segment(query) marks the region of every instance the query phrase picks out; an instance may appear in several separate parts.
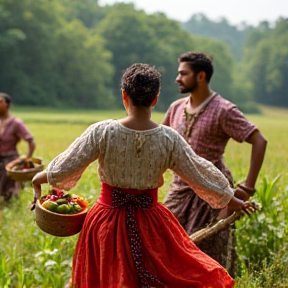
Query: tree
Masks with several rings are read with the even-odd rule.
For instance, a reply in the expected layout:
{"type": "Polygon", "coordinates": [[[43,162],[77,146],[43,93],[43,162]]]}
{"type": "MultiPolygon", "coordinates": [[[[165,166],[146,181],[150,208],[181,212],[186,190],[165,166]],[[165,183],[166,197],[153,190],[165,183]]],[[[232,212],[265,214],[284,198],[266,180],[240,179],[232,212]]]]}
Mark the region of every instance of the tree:
{"type": "Polygon", "coordinates": [[[98,4],[98,0],[59,0],[59,1],[65,8],[63,11],[63,17],[69,22],[75,20],[79,20],[88,28],[94,28],[98,23],[104,16],[105,15],[103,10],[98,4]]]}
{"type": "MultiPolygon", "coordinates": [[[[99,24],[97,29],[102,36],[106,41],[106,48],[113,53],[113,58],[112,62],[115,68],[115,73],[113,83],[114,95],[120,94],[120,81],[124,70],[132,64],[136,62],[147,63],[156,67],[162,74],[162,81],[161,94],[156,109],[164,112],[168,107],[177,97],[177,87],[175,84],[175,79],[177,72],[177,58],[179,54],[193,46],[193,40],[191,35],[183,30],[178,22],[168,19],[163,13],[156,13],[149,16],[142,11],[137,11],[132,4],[119,3],[112,6],[108,6],[106,12],[106,16],[99,24]]],[[[119,96],[117,105],[122,107],[122,101],[119,96]]]]}
{"type": "Polygon", "coordinates": [[[288,19],[280,19],[276,23],[275,27],[271,26],[268,22],[262,22],[255,31],[251,32],[248,38],[245,48],[245,61],[248,65],[244,68],[244,72],[246,75],[246,81],[250,81],[251,90],[257,102],[270,105],[281,106],[288,106],[288,98],[285,96],[288,88],[288,37],[288,19]]]}
{"type": "Polygon", "coordinates": [[[67,21],[63,16],[65,12],[65,7],[55,0],[48,1],[44,0],[33,1],[29,0],[18,1],[14,0],[1,0],[2,9],[8,13],[5,23],[5,32],[17,29],[22,31],[25,36],[21,42],[17,41],[12,42],[8,45],[2,45],[1,49],[0,60],[2,68],[0,72],[0,83],[3,91],[11,94],[15,103],[19,105],[26,105],[78,107],[101,108],[109,105],[114,106],[114,100],[109,86],[113,71],[110,61],[110,53],[105,50],[103,39],[91,29],[84,26],[80,20],[67,21]],[[101,102],[101,97],[106,100],[101,102]]]}
{"type": "Polygon", "coordinates": [[[57,71],[57,80],[56,84],[57,90],[57,100],[62,104],[70,104],[70,106],[88,108],[111,108],[115,107],[115,99],[109,87],[113,74],[113,68],[110,63],[111,55],[109,52],[104,50],[104,40],[94,31],[89,30],[78,20],[74,20],[61,28],[56,32],[56,36],[59,42],[59,48],[57,52],[57,60],[54,64],[54,70],[57,71]]]}
{"type": "Polygon", "coordinates": [[[231,25],[227,20],[227,19],[222,17],[220,20],[216,21],[211,20],[202,13],[198,13],[191,16],[189,20],[183,23],[182,24],[184,29],[194,35],[204,36],[204,37],[222,41],[227,44],[233,56],[235,57],[236,61],[241,61],[242,57],[242,52],[246,39],[247,33],[254,28],[250,26],[242,23],[238,26],[231,25]]]}
{"type": "MultiPolygon", "coordinates": [[[[106,49],[112,53],[112,62],[115,68],[115,73],[113,79],[112,87],[114,95],[119,95],[120,91],[120,83],[123,72],[127,67],[136,62],[149,62],[149,52],[154,49],[155,40],[146,19],[147,15],[143,12],[136,12],[132,4],[125,4],[119,3],[107,8],[106,15],[96,28],[105,40],[106,45],[106,49]]],[[[122,101],[120,97],[116,97],[118,106],[122,106],[122,101]]]]}

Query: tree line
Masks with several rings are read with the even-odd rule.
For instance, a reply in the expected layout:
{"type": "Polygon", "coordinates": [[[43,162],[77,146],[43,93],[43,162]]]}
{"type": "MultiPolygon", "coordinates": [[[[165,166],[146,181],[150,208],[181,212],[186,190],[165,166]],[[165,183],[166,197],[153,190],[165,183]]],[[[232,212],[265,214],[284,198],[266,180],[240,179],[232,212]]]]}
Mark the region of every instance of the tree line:
{"type": "Polygon", "coordinates": [[[9,93],[16,105],[35,106],[104,109],[122,108],[120,93],[120,82],[123,71],[134,62],[148,63],[155,66],[162,74],[161,94],[156,110],[165,111],[172,101],[180,97],[175,81],[178,66],[177,59],[181,53],[193,50],[204,51],[213,57],[215,69],[211,84],[212,88],[244,110],[250,112],[256,110],[254,102],[278,106],[288,106],[288,100],[285,94],[287,90],[288,50],[288,19],[279,19],[273,27],[267,22],[260,23],[258,27],[245,26],[241,28],[232,26],[224,19],[217,23],[210,20],[203,15],[194,15],[184,24],[167,18],[163,13],[146,14],[143,10],[136,10],[133,4],[120,2],[102,7],[98,5],[98,0],[0,0],[0,90],[9,93]]]}

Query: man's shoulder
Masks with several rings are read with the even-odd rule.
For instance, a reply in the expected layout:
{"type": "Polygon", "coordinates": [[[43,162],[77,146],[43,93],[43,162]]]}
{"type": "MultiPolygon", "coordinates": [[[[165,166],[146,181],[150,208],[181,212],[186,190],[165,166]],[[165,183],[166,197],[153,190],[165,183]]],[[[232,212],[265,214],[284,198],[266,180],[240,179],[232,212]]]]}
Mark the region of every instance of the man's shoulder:
{"type": "Polygon", "coordinates": [[[232,108],[236,107],[236,105],[230,101],[224,98],[219,94],[217,94],[211,101],[212,106],[217,106],[218,109],[227,110],[231,109],[232,108]]]}
{"type": "Polygon", "coordinates": [[[23,120],[17,117],[14,117],[14,119],[12,121],[17,128],[18,129],[24,129],[26,128],[25,124],[23,120]]]}
{"type": "Polygon", "coordinates": [[[23,120],[17,117],[14,117],[13,121],[15,122],[13,123],[19,124],[23,124],[24,123],[23,120]]]}
{"type": "Polygon", "coordinates": [[[15,132],[16,133],[22,138],[26,141],[33,139],[33,137],[31,133],[28,130],[23,120],[19,118],[14,116],[13,122],[14,128],[13,128],[15,132]]]}
{"type": "Polygon", "coordinates": [[[22,125],[23,123],[23,121],[22,120],[11,113],[9,113],[9,117],[8,119],[9,123],[11,123],[13,125],[22,125]]]}

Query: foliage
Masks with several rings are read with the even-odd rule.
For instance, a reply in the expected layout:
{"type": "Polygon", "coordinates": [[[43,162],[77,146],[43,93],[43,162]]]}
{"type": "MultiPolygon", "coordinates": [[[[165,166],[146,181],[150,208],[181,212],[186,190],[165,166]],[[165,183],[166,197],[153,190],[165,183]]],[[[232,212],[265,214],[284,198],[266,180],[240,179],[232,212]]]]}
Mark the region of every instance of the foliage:
{"type": "Polygon", "coordinates": [[[109,88],[106,87],[110,84],[110,79],[113,74],[113,68],[109,63],[111,55],[108,51],[104,51],[104,40],[96,33],[85,28],[81,21],[75,20],[62,27],[62,29],[58,29],[57,34],[59,41],[61,41],[61,48],[58,52],[59,59],[55,64],[55,70],[60,72],[57,76],[56,85],[58,91],[56,93],[58,101],[71,107],[82,107],[91,108],[89,107],[106,108],[113,107],[115,100],[109,88]],[[105,101],[102,100],[105,95],[105,101]]]}
{"type": "MultiPolygon", "coordinates": [[[[155,48],[154,41],[157,39],[152,39],[152,31],[149,26],[148,17],[144,12],[136,12],[132,4],[127,4],[118,3],[109,8],[108,6],[107,16],[102,20],[97,28],[99,32],[106,40],[106,49],[110,51],[113,55],[112,62],[115,68],[115,75],[114,73],[112,84],[114,95],[118,95],[120,92],[120,85],[122,74],[127,67],[136,62],[140,62],[149,63],[149,52],[155,48]]],[[[118,106],[122,105],[122,99],[117,97],[118,106]]]]}
{"type": "Polygon", "coordinates": [[[65,279],[69,279],[71,271],[71,255],[73,255],[75,236],[69,238],[63,239],[43,234],[40,230],[36,228],[33,218],[33,212],[29,213],[28,206],[29,196],[31,188],[23,190],[19,201],[10,206],[2,203],[1,215],[4,218],[1,224],[1,230],[0,237],[3,244],[0,248],[0,287],[6,288],[11,287],[40,287],[64,287],[65,279]],[[25,215],[24,221],[16,219],[23,219],[23,215],[25,215]],[[13,241],[13,245],[9,244],[13,241]]]}
{"type": "Polygon", "coordinates": [[[191,16],[189,20],[183,23],[182,24],[184,29],[194,35],[198,35],[204,37],[220,40],[222,42],[226,43],[229,47],[231,52],[228,52],[233,54],[236,61],[240,61],[242,57],[242,50],[244,46],[247,34],[247,33],[254,28],[243,23],[238,26],[234,26],[229,23],[226,18],[222,18],[217,21],[212,21],[202,13],[198,13],[191,16]]]}
{"type": "Polygon", "coordinates": [[[286,264],[288,260],[288,255],[287,250],[288,252],[287,242],[285,242],[280,250],[276,252],[273,258],[273,262],[268,265],[265,258],[261,264],[262,270],[251,270],[247,273],[241,277],[236,278],[236,284],[235,288],[286,288],[288,283],[287,274],[288,276],[288,267],[286,264]]]}
{"type": "MultiPolygon", "coordinates": [[[[117,3],[112,6],[107,7],[107,16],[97,25],[97,30],[106,41],[106,48],[112,53],[113,57],[112,62],[115,68],[112,87],[115,95],[119,94],[122,74],[127,67],[136,62],[147,63],[154,66],[160,70],[162,74],[162,81],[161,94],[166,97],[160,97],[156,110],[165,111],[171,103],[176,98],[177,88],[175,84],[175,76],[177,72],[177,57],[183,50],[188,49],[193,46],[193,39],[189,34],[182,30],[179,24],[174,21],[167,19],[164,15],[160,14],[147,15],[142,11],[137,11],[132,4],[117,3]],[[181,46],[178,45],[181,41],[181,46]]],[[[120,97],[117,101],[117,107],[122,106],[122,101],[120,97]]]]}
{"type": "Polygon", "coordinates": [[[104,14],[102,10],[99,6],[98,4],[99,0],[84,0],[80,1],[76,0],[59,0],[59,1],[65,8],[63,12],[63,15],[65,19],[69,22],[74,20],[78,20],[82,22],[86,27],[91,28],[95,27],[98,23],[104,16],[104,14]]]}
{"type": "Polygon", "coordinates": [[[122,107],[122,101],[119,97],[121,76],[124,70],[134,62],[145,62],[155,66],[162,74],[161,97],[156,109],[164,112],[173,101],[179,98],[175,81],[178,66],[177,59],[181,53],[193,50],[202,50],[214,56],[215,70],[211,83],[211,88],[238,105],[244,112],[257,112],[256,103],[261,103],[287,107],[287,59],[288,55],[287,30],[288,19],[280,18],[274,26],[267,22],[260,23],[258,27],[251,27],[242,22],[239,26],[230,25],[225,18],[213,22],[202,14],[192,15],[188,22],[182,23],[169,19],[162,13],[147,14],[141,10],[137,10],[132,3],[116,2],[112,5],[100,7],[97,0],[38,0],[0,0],[0,60],[1,64],[0,81],[1,91],[11,94],[16,105],[44,106],[68,108],[113,109],[122,107]]]}
{"type": "Polygon", "coordinates": [[[265,22],[261,23],[256,29],[250,32],[244,51],[244,60],[247,65],[243,70],[246,76],[244,80],[251,84],[251,92],[254,96],[255,101],[268,105],[272,104],[280,107],[283,106],[288,107],[288,101],[287,97],[283,97],[288,89],[287,72],[288,74],[288,36],[287,38],[288,19],[279,19],[274,27],[270,27],[269,23],[265,22]]]}
{"type": "Polygon", "coordinates": [[[243,219],[237,223],[237,238],[239,242],[238,247],[238,254],[243,257],[242,261],[246,264],[247,269],[254,269],[261,270],[264,263],[262,262],[265,258],[265,265],[271,265],[274,261],[275,256],[279,250],[280,251],[283,246],[283,240],[288,239],[288,231],[285,222],[285,216],[287,212],[288,203],[281,201],[287,197],[288,197],[288,187],[277,187],[277,183],[279,179],[279,175],[270,183],[264,178],[262,186],[256,193],[255,200],[261,203],[262,207],[261,211],[253,215],[248,219],[243,219]],[[281,194],[281,198],[276,196],[281,194]]]}
{"type": "MultiPolygon", "coordinates": [[[[232,83],[231,72],[234,60],[226,45],[222,42],[201,37],[193,37],[187,32],[182,30],[180,25],[174,21],[167,19],[164,15],[160,14],[147,15],[142,11],[136,11],[132,4],[119,3],[108,8],[107,16],[101,21],[98,27],[101,34],[106,40],[106,47],[113,55],[113,64],[115,68],[115,73],[113,81],[114,90],[114,94],[118,93],[121,76],[126,67],[135,62],[145,62],[155,66],[162,72],[163,78],[161,92],[165,97],[160,97],[156,110],[165,111],[172,101],[176,100],[177,92],[175,82],[178,66],[177,60],[178,56],[184,52],[194,50],[201,50],[213,55],[216,73],[213,77],[211,85],[217,91],[225,95],[230,95],[232,91],[232,83]],[[225,85],[222,84],[225,80],[225,85]]],[[[122,104],[119,98],[118,105],[122,104]]]]}
{"type": "Polygon", "coordinates": [[[0,14],[0,21],[5,23],[0,29],[0,35],[4,35],[0,40],[0,60],[2,68],[0,72],[0,80],[1,90],[11,94],[16,104],[23,105],[72,106],[104,108],[113,104],[113,98],[109,86],[113,69],[109,62],[111,56],[109,52],[104,50],[103,39],[91,30],[87,28],[78,20],[67,22],[62,14],[65,9],[57,0],[47,1],[43,0],[35,1],[28,0],[18,1],[11,1],[1,0],[1,4],[5,13],[0,14]],[[10,45],[1,45],[3,38],[11,29],[18,31],[18,36],[22,33],[23,37],[18,37],[18,40],[10,41],[10,45]],[[100,101],[99,94],[105,96],[105,102],[100,101]],[[83,101],[79,101],[80,94],[83,101]]]}

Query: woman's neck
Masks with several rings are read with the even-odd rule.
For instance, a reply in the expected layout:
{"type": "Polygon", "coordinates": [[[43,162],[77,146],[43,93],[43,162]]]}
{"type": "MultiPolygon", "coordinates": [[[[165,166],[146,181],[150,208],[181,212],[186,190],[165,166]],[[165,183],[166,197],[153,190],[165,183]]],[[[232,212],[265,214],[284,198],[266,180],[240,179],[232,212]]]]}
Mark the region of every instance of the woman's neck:
{"type": "Polygon", "coordinates": [[[119,120],[120,123],[126,127],[135,130],[149,130],[157,127],[159,125],[158,124],[152,121],[151,118],[151,109],[142,107],[141,108],[135,107],[130,107],[128,111],[128,116],[124,118],[119,120]]]}

